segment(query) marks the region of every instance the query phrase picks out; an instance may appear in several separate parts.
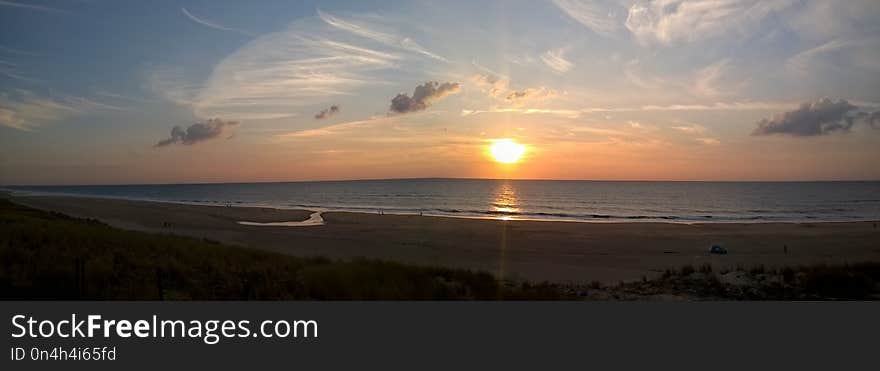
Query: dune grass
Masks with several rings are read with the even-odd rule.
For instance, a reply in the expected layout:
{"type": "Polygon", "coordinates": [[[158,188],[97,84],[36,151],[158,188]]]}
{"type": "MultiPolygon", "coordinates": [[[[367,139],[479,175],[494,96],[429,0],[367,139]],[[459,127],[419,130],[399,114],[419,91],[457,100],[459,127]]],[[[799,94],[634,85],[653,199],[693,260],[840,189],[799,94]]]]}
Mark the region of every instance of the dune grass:
{"type": "Polygon", "coordinates": [[[880,300],[880,262],[861,262],[856,264],[833,265],[820,264],[773,268],[757,265],[747,269],[741,266],[731,269],[722,269],[716,273],[711,265],[705,264],[697,269],[690,265],[686,265],[677,270],[668,268],[662,276],[650,281],[621,285],[623,290],[635,293],[646,293],[685,294],[705,299],[740,300],[880,300]]]}
{"type": "Polygon", "coordinates": [[[553,285],[503,284],[487,273],[453,269],[414,266],[397,263],[362,259],[337,261],[321,258],[303,258],[221,244],[211,241],[165,234],[154,234],[116,229],[94,220],[77,219],[24,207],[0,198],[0,299],[122,300],[234,300],[337,299],[395,300],[446,299],[560,299],[566,297],[553,285]]]}

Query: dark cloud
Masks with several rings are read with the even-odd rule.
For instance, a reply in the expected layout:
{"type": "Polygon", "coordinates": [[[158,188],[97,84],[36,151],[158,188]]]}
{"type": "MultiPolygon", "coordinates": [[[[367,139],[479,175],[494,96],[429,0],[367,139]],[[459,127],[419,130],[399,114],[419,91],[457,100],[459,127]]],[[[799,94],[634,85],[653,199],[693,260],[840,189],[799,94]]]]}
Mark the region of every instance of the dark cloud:
{"type": "Polygon", "coordinates": [[[538,88],[528,88],[520,90],[510,90],[505,97],[505,101],[512,103],[534,102],[544,100],[553,99],[557,94],[554,90],[542,87],[538,88]]]}
{"type": "Polygon", "coordinates": [[[176,126],[172,129],[170,138],[159,141],[155,146],[162,147],[177,143],[187,145],[191,145],[203,141],[215,138],[220,136],[225,132],[228,127],[238,125],[238,121],[226,121],[219,119],[209,119],[207,121],[196,123],[184,129],[180,126],[176,126]]]}
{"type": "Polygon", "coordinates": [[[519,99],[524,98],[532,94],[532,90],[530,89],[526,89],[528,90],[513,91],[509,93],[506,97],[507,101],[511,101],[519,99]]]}
{"type": "Polygon", "coordinates": [[[390,111],[394,113],[404,113],[420,111],[425,109],[431,105],[434,101],[441,99],[448,95],[457,93],[461,85],[457,82],[447,82],[441,84],[437,82],[427,82],[416,87],[411,98],[406,94],[399,94],[391,100],[390,111]]]}
{"type": "Polygon", "coordinates": [[[857,121],[862,120],[874,126],[874,122],[878,122],[877,113],[858,112],[858,107],[844,100],[834,101],[826,97],[817,101],[803,104],[797,109],[775,116],[770,119],[764,119],[757,123],[757,127],[751,135],[764,135],[779,134],[795,136],[817,136],[830,134],[836,132],[848,132],[857,121]]]}
{"type": "Polygon", "coordinates": [[[340,111],[340,109],[338,105],[333,105],[328,108],[322,110],[316,114],[315,113],[314,118],[319,120],[327,118],[334,115],[340,111]]]}

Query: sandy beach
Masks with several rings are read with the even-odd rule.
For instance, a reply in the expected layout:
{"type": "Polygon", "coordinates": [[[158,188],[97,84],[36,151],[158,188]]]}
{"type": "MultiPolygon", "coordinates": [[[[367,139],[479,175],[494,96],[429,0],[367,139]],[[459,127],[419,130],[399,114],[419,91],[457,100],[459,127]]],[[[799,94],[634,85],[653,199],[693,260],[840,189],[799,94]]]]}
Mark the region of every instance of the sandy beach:
{"type": "Polygon", "coordinates": [[[880,229],[876,222],[721,224],[627,223],[589,223],[534,221],[511,221],[333,212],[323,212],[324,225],[301,227],[242,225],[240,221],[263,223],[302,221],[309,219],[311,212],[307,210],[282,210],[267,208],[208,206],[93,198],[30,196],[11,198],[15,202],[40,209],[60,212],[71,216],[97,219],[117,227],[148,232],[167,233],[210,239],[225,243],[301,256],[323,256],[341,259],[363,257],[410,263],[485,270],[504,278],[562,282],[613,282],[657,276],[667,268],[710,263],[717,268],[755,265],[776,266],[821,263],[848,263],[880,260],[880,229]],[[728,255],[710,255],[706,252],[714,243],[729,250],[728,255]]]}

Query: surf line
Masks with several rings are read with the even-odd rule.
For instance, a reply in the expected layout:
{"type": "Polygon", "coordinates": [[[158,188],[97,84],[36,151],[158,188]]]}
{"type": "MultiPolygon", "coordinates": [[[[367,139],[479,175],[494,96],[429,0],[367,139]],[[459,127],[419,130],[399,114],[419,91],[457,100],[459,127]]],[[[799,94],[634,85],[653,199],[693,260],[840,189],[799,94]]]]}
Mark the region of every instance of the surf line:
{"type": "Polygon", "coordinates": [[[291,227],[314,226],[324,225],[325,223],[322,217],[322,211],[316,211],[318,212],[313,212],[307,220],[301,221],[275,222],[262,223],[256,222],[242,221],[238,221],[238,224],[252,226],[286,226],[291,227]]]}

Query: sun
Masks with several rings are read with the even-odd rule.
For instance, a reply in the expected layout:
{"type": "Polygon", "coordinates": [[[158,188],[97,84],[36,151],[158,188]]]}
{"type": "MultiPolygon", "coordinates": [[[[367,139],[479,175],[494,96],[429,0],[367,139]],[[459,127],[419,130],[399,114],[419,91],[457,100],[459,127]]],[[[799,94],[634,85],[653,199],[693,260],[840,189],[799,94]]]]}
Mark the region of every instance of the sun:
{"type": "Polygon", "coordinates": [[[518,162],[526,151],[526,146],[517,143],[511,139],[498,139],[490,146],[489,151],[494,160],[501,163],[510,164],[518,162]]]}

